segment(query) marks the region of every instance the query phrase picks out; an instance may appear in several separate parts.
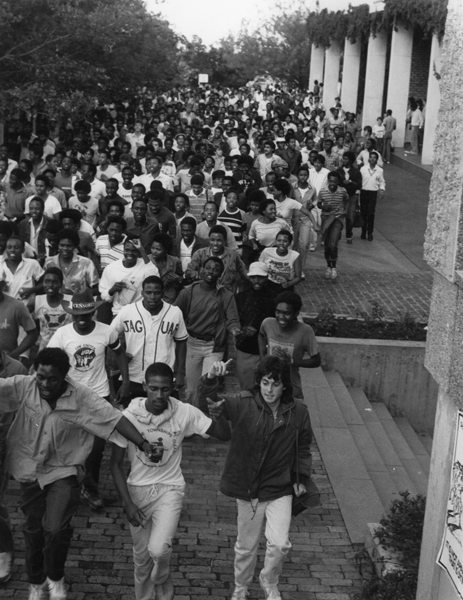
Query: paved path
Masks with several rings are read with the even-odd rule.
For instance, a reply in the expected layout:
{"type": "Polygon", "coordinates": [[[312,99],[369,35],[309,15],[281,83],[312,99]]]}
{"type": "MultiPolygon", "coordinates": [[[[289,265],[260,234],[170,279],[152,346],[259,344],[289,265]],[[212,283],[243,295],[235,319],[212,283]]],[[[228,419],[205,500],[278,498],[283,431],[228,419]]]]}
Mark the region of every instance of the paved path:
{"type": "Polygon", "coordinates": [[[304,311],[317,314],[322,308],[330,306],[336,313],[355,316],[358,310],[368,310],[371,301],[379,301],[387,316],[396,316],[398,312],[409,312],[417,318],[426,320],[428,315],[432,282],[432,274],[422,256],[429,190],[426,182],[392,165],[386,165],[385,175],[387,187],[387,193],[383,202],[378,205],[374,238],[372,242],[360,240],[360,229],[354,230],[354,242],[347,246],[344,235],[339,245],[338,278],[335,282],[324,280],[325,263],[322,248],[310,254],[307,263],[306,280],[297,287],[304,299],[304,311]]]}
{"type": "MultiPolygon", "coordinates": [[[[324,264],[322,251],[311,254],[305,281],[300,287],[306,311],[313,313],[328,305],[338,313],[355,315],[357,310],[366,310],[372,300],[378,300],[388,315],[407,310],[419,318],[427,318],[432,275],[421,257],[426,218],[427,184],[393,166],[386,166],[388,195],[379,208],[374,242],[362,242],[357,231],[353,246],[347,246],[344,240],[340,243],[339,279],[334,283],[323,278],[324,264]]],[[[184,444],[183,468],[187,484],[187,493],[173,553],[173,573],[177,600],[224,600],[230,598],[233,587],[233,546],[235,539],[236,512],[234,502],[218,493],[219,481],[227,445],[193,437],[184,444]]],[[[318,451],[314,445],[314,476],[322,492],[322,506],[293,521],[291,536],[293,547],[280,580],[284,600],[353,600],[361,579],[355,565],[354,555],[357,549],[351,545],[335,498],[318,451]]],[[[127,523],[110,478],[106,452],[103,470],[102,489],[107,505],[101,513],[93,513],[83,504],[74,520],[75,533],[68,561],[67,580],[70,585],[69,600],[133,600],[131,542],[127,523]]],[[[27,586],[24,570],[24,552],[21,532],[22,516],[19,510],[19,491],[17,483],[11,482],[7,498],[10,507],[17,550],[12,581],[0,588],[1,598],[27,598],[27,586]]],[[[263,593],[255,583],[249,599],[263,598],[263,593]]],[[[232,377],[226,391],[236,390],[236,379],[232,377]]],[[[260,565],[264,546],[260,547],[260,565]]]]}

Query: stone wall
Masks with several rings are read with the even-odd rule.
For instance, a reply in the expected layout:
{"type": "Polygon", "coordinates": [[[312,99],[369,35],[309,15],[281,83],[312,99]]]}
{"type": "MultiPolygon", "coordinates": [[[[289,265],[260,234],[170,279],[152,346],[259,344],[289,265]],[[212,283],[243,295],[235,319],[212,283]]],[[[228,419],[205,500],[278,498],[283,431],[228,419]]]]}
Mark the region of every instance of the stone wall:
{"type": "Polygon", "coordinates": [[[409,96],[412,96],[416,99],[426,99],[428,83],[429,67],[432,38],[423,38],[423,34],[419,29],[415,29],[413,43],[411,71],[409,92],[409,96]]]}

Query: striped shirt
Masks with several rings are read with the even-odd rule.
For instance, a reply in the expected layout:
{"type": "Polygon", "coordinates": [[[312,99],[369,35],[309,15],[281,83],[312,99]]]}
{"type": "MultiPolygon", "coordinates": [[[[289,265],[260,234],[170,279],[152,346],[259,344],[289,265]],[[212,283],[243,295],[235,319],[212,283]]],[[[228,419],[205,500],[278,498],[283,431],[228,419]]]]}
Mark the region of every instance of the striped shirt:
{"type": "Polygon", "coordinates": [[[321,190],[318,195],[318,201],[322,203],[322,217],[334,216],[339,218],[345,216],[346,208],[346,204],[349,199],[349,197],[345,188],[338,186],[336,190],[331,192],[328,187],[321,190]]]}
{"type": "Polygon", "coordinates": [[[124,235],[121,242],[112,246],[110,244],[108,235],[102,235],[97,238],[96,245],[96,250],[100,258],[101,269],[103,269],[110,263],[124,258],[124,243],[128,236],[124,235]]]}
{"type": "Polygon", "coordinates": [[[242,212],[239,208],[234,212],[230,212],[226,209],[219,214],[218,218],[219,224],[225,223],[231,230],[236,242],[239,249],[243,246],[243,219],[242,212]]]}

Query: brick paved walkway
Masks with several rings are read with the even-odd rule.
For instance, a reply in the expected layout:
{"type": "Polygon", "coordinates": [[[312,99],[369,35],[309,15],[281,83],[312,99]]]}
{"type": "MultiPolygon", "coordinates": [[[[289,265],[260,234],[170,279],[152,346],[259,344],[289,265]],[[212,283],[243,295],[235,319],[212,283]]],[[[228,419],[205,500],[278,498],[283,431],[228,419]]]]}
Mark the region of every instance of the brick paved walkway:
{"type": "Polygon", "coordinates": [[[356,316],[358,311],[370,312],[372,302],[377,301],[383,307],[386,317],[397,317],[398,312],[403,313],[408,312],[419,320],[427,321],[431,296],[432,274],[426,271],[415,273],[405,273],[362,271],[340,271],[338,279],[334,281],[324,279],[324,269],[306,270],[306,279],[297,286],[297,290],[303,298],[303,310],[310,314],[317,314],[323,308],[331,307],[336,314],[356,316]]]}

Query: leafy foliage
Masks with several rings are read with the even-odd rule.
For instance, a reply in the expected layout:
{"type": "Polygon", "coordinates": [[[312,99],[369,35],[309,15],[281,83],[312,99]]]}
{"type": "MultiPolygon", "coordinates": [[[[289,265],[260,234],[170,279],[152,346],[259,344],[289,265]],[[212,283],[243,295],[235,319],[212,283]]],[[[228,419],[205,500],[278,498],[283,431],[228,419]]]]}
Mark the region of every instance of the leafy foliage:
{"type": "Polygon", "coordinates": [[[401,499],[392,501],[389,514],[381,519],[379,528],[376,529],[375,533],[381,543],[385,548],[394,552],[401,558],[397,570],[387,572],[383,577],[379,578],[373,569],[369,578],[364,584],[358,600],[415,600],[417,587],[422,535],[426,503],[425,497],[421,495],[413,497],[408,491],[400,493],[401,499]]]}
{"type": "Polygon", "coordinates": [[[401,20],[410,25],[419,27],[427,37],[435,33],[441,40],[444,34],[448,0],[421,0],[417,2],[413,0],[386,0],[383,18],[384,25],[394,25],[397,21],[401,20]]]}
{"type": "Polygon", "coordinates": [[[176,73],[177,49],[177,37],[166,22],[147,12],[142,0],[4,0],[0,5],[0,109],[6,118],[19,108],[46,114],[55,117],[83,111],[91,98],[116,100],[127,97],[127,90],[135,91],[142,84],[158,89],[172,82],[176,73]]]}

